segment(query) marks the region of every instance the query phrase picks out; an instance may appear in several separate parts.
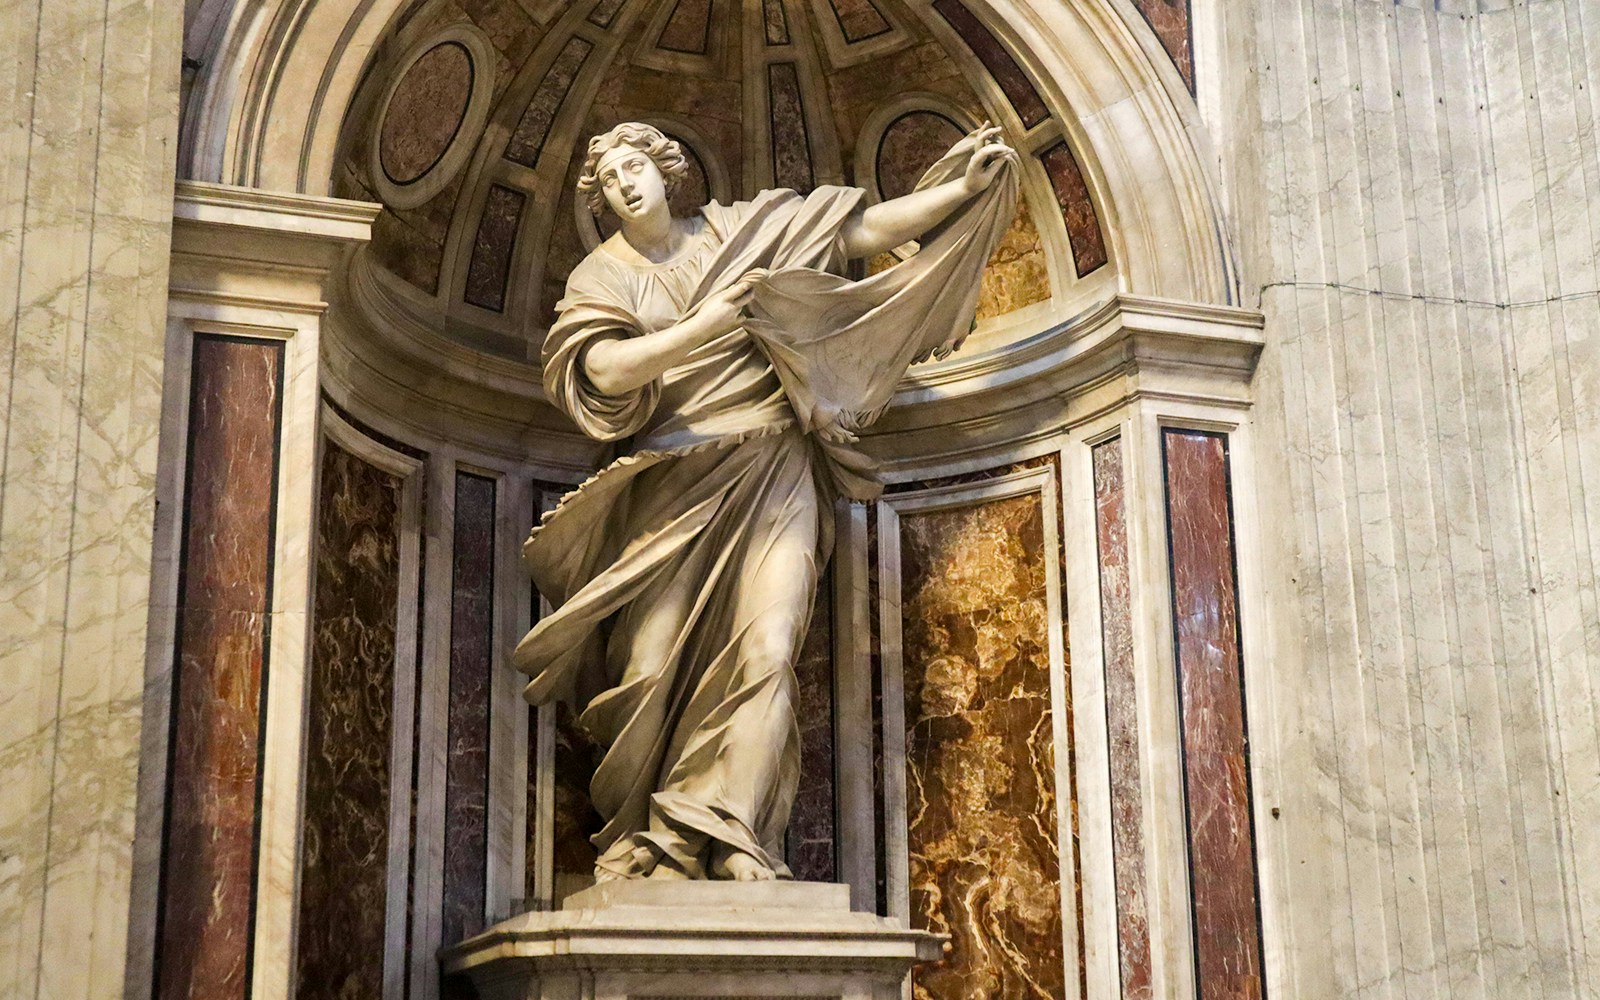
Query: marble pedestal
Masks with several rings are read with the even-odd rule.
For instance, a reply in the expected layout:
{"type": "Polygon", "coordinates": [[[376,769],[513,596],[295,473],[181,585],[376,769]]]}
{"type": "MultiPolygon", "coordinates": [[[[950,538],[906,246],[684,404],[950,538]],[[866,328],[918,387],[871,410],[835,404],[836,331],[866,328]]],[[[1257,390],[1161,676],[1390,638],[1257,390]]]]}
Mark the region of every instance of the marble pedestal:
{"type": "Polygon", "coordinates": [[[848,887],[834,884],[783,882],[758,883],[617,881],[569,896],[558,911],[524,913],[443,952],[444,971],[469,975],[483,1000],[874,1000],[901,1000],[903,982],[912,965],[942,957],[943,936],[905,928],[885,918],[850,911],[848,887]]]}

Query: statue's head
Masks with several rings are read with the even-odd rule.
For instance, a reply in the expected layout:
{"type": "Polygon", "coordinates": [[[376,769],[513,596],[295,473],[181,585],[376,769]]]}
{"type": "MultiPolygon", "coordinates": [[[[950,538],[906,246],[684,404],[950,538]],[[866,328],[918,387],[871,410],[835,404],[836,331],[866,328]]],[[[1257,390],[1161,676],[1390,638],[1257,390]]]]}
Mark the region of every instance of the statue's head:
{"type": "MultiPolygon", "coordinates": [[[[678,187],[688,170],[687,162],[678,143],[653,126],[635,122],[625,122],[589,141],[585,161],[577,183],[577,192],[585,198],[591,212],[598,215],[608,203],[620,217],[628,216],[629,192],[643,186],[652,189],[659,185],[662,200],[678,187]]],[[[646,199],[651,192],[644,191],[646,199]]]]}

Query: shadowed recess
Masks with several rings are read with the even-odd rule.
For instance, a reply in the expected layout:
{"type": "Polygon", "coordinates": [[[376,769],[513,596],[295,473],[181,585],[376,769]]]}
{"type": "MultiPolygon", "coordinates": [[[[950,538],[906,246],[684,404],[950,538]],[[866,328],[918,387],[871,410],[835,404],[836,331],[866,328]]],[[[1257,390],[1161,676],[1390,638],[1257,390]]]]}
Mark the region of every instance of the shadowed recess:
{"type": "Polygon", "coordinates": [[[1050,118],[1050,113],[1033,82],[1011,54],[977,18],[958,0],[936,0],[933,7],[957,33],[982,63],[1000,88],[1025,127],[1031,128],[1050,118]]]}
{"type": "Polygon", "coordinates": [[[1261,937],[1241,654],[1226,435],[1170,428],[1162,436],[1176,662],[1177,666],[1197,992],[1208,1000],[1263,1000],[1261,937]]]}
{"type": "Polygon", "coordinates": [[[503,310],[506,303],[509,274],[526,197],[520,192],[494,184],[489,191],[469,262],[464,298],[468,303],[499,312],[503,310]]]}
{"type": "Polygon", "coordinates": [[[1075,270],[1080,279],[1107,263],[1107,250],[1099,219],[1077,159],[1065,141],[1060,141],[1039,155],[1049,178],[1063,217],[1072,249],[1075,270]]]}
{"type": "Polygon", "coordinates": [[[468,473],[456,474],[450,634],[450,672],[448,688],[442,944],[449,946],[484,927],[487,871],[487,818],[490,705],[494,659],[495,480],[468,473]]]}
{"type": "Polygon", "coordinates": [[[295,995],[302,1000],[334,1000],[354,996],[381,996],[383,988],[391,781],[390,769],[399,576],[399,479],[325,441],[320,480],[306,757],[295,995]]]}
{"type": "Polygon", "coordinates": [[[388,179],[397,184],[409,184],[425,176],[446,153],[464,120],[473,85],[474,69],[468,49],[456,42],[447,42],[430,49],[411,66],[396,88],[385,112],[378,140],[380,163],[388,179]]]}
{"type": "Polygon", "coordinates": [[[277,470],[283,382],[284,342],[200,334],[193,347],[178,613],[170,730],[166,827],[163,845],[154,995],[160,1000],[185,1000],[195,997],[241,1000],[248,996],[254,913],[262,710],[266,689],[277,470]]]}
{"type": "Polygon", "coordinates": [[[582,38],[574,37],[568,40],[539,84],[511,136],[505,151],[505,158],[530,168],[535,167],[550,130],[566,99],[580,71],[593,49],[592,44],[582,38]]]}
{"type": "Polygon", "coordinates": [[[831,572],[825,572],[818,586],[812,617],[795,669],[797,694],[795,708],[800,731],[800,783],[785,840],[786,861],[796,880],[830,882],[836,879],[836,819],[834,785],[835,763],[833,647],[831,572]]]}
{"type": "Polygon", "coordinates": [[[1121,984],[1123,1000],[1149,1000],[1152,996],[1151,955],[1146,898],[1137,705],[1130,578],[1122,440],[1117,438],[1095,446],[1092,451],[1110,777],[1113,853],[1121,984]]]}

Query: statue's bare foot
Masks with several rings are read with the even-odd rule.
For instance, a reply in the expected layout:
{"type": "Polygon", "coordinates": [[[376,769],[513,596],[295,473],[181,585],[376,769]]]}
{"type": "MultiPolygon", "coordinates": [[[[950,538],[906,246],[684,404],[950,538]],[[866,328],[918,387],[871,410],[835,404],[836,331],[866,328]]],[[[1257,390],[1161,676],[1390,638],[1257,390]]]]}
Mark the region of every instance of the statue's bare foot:
{"type": "Polygon", "coordinates": [[[740,881],[769,881],[775,879],[775,873],[747,853],[729,848],[720,847],[714,850],[711,868],[713,876],[720,879],[740,881]]]}

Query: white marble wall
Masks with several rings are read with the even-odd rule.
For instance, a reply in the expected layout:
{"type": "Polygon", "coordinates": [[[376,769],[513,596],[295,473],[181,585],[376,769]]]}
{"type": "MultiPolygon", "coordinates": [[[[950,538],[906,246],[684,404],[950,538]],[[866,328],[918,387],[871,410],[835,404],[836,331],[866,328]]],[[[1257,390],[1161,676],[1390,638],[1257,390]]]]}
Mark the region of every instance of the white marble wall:
{"type": "Polygon", "coordinates": [[[1265,531],[1271,660],[1249,664],[1271,991],[1280,997],[1495,998],[1600,996],[1600,357],[1600,155],[1595,128],[1600,91],[1600,3],[1595,0],[1260,0],[1216,12],[1227,68],[1201,66],[1206,106],[1240,238],[1244,302],[1266,312],[1268,343],[1257,378],[1260,529],[1265,531]]]}
{"type": "Polygon", "coordinates": [[[182,11],[180,0],[22,0],[5,4],[0,24],[0,305],[0,440],[4,441],[0,505],[0,998],[121,997],[125,961],[159,418],[182,11]]]}

